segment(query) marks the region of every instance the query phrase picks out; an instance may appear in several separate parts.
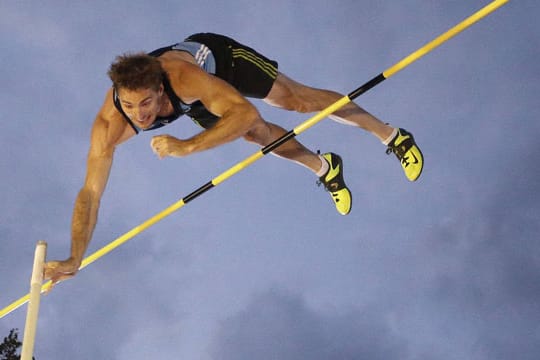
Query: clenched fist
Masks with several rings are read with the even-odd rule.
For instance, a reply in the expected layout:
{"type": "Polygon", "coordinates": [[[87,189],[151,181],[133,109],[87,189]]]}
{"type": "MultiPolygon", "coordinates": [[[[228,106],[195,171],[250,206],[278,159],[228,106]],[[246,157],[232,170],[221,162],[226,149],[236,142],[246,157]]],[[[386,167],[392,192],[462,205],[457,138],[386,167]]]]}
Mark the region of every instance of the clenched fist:
{"type": "Polygon", "coordinates": [[[154,153],[161,159],[167,156],[181,157],[188,155],[192,152],[191,148],[189,145],[188,141],[182,140],[169,135],[159,135],[153,137],[151,141],[151,146],[154,153]]]}

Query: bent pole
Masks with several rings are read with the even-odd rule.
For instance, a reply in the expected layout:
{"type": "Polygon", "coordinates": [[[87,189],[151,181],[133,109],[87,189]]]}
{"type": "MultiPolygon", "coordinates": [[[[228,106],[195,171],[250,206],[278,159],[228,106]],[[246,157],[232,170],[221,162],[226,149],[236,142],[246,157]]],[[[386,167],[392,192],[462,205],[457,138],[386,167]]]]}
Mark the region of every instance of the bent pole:
{"type": "MultiPolygon", "coordinates": [[[[507,3],[510,0],[495,0],[455,26],[423,46],[366,83],[313,116],[270,144],[264,147],[249,157],[233,166],[185,197],[126,233],[84,259],[79,269],[82,269],[113,250],[148,228],[179,209],[192,200],[239,172],[289,140],[300,134],[347,104],[359,96],[395,74],[461,32],[507,3]]],[[[28,301],[29,295],[22,297],[0,311],[0,319],[28,301]]],[[[51,280],[42,285],[42,292],[48,290],[51,285],[51,280]]]]}

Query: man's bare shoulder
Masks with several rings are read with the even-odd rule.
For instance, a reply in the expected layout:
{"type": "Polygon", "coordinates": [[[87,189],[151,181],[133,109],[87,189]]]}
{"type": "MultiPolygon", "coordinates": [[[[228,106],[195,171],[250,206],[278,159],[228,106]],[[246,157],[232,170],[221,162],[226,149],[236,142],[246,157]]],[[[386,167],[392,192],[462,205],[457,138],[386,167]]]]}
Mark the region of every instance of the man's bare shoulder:
{"type": "Polygon", "coordinates": [[[173,84],[180,79],[186,82],[186,78],[190,78],[193,76],[198,77],[203,76],[206,74],[196,63],[192,55],[184,51],[169,51],[158,57],[162,67],[169,77],[173,84]]]}
{"type": "Polygon", "coordinates": [[[178,97],[179,96],[185,103],[190,103],[199,99],[201,90],[206,86],[209,75],[196,64],[194,59],[191,54],[183,51],[169,51],[159,57],[163,70],[168,74],[168,78],[172,87],[178,97]]]}

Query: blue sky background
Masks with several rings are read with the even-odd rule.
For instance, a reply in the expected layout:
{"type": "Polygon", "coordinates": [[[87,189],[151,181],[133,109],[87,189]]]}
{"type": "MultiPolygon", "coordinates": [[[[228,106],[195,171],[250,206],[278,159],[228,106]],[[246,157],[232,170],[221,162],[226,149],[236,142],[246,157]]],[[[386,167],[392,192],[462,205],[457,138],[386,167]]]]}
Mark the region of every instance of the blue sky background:
{"type": "MultiPolygon", "coordinates": [[[[376,137],[326,119],[298,137],[308,147],[342,154],[346,179],[355,199],[351,215],[339,216],[326,192],[315,185],[316,178],[303,168],[269,155],[99,260],[42,299],[35,353],[37,359],[247,359],[429,359],[452,360],[536,359],[540,350],[540,163],[537,155],[540,119],[540,30],[537,0],[514,1],[359,98],[358,103],[383,120],[412,131],[425,156],[425,171],[417,183],[408,183],[396,159],[387,155],[376,137]]],[[[191,33],[209,30],[230,35],[279,61],[282,72],[304,83],[348,93],[490,2],[486,1],[353,0],[347,1],[196,1],[51,1],[46,6],[32,1],[0,1],[1,124],[0,139],[2,186],[0,209],[0,304],[2,308],[28,292],[34,245],[40,238],[48,241],[48,260],[68,257],[72,204],[83,182],[90,126],[109,86],[106,70],[116,55],[128,51],[147,51],[179,41],[191,33]]],[[[258,150],[242,140],[188,158],[157,160],[149,146],[151,136],[164,133],[187,138],[200,130],[186,118],[156,132],[143,134],[119,147],[89,253],[95,251],[258,150]]],[[[281,111],[254,100],[264,117],[290,130],[310,116],[281,111]]],[[[24,325],[25,307],[0,320],[0,336],[24,325]]]]}

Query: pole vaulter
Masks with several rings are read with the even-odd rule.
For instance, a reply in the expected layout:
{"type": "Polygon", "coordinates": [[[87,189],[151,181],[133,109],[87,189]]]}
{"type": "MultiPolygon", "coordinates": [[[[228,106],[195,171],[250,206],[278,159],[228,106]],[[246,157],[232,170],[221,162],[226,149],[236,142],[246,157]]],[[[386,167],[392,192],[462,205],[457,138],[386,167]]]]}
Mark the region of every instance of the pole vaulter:
{"type": "MultiPolygon", "coordinates": [[[[87,257],[82,261],[79,271],[129,240],[135,236],[181,208],[186,204],[239,172],[283,144],[311,127],[383,81],[394,75],[472,25],[506,4],[510,0],[495,0],[472,15],[401,60],[358,88],[321,111],[281,137],[261,149],[244,160],[238,163],[178,201],[116,239],[87,257]]],[[[6,307],[0,311],[0,319],[24,304],[29,300],[29,293],[6,307]]],[[[52,286],[52,281],[47,281],[42,287],[42,292],[47,291],[52,286]]]]}

